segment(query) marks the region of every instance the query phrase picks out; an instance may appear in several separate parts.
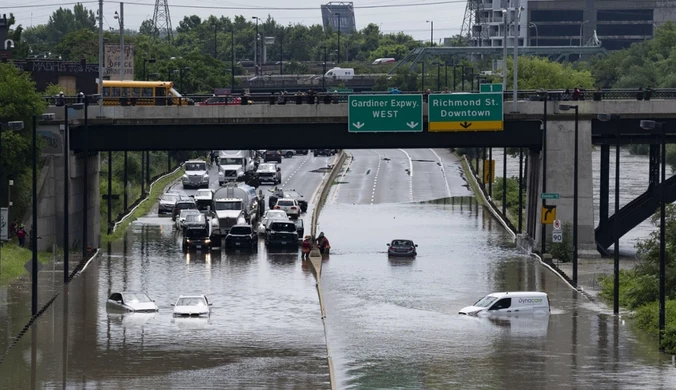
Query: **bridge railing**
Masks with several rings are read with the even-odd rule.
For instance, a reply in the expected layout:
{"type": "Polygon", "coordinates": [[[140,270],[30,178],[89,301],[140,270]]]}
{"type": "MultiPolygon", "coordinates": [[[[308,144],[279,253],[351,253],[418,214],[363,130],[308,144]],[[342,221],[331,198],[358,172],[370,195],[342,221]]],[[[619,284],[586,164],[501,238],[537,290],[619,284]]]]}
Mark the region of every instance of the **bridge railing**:
{"type": "MultiPolygon", "coordinates": [[[[641,91],[626,89],[607,89],[595,91],[581,91],[577,94],[564,90],[523,90],[517,91],[517,100],[522,101],[543,101],[546,95],[548,100],[558,101],[579,100],[648,100],[652,99],[667,100],[676,100],[676,89],[660,89],[641,91]]],[[[328,104],[347,103],[349,95],[396,94],[422,94],[425,102],[427,98],[427,94],[420,91],[369,91],[367,92],[318,92],[297,94],[291,93],[253,93],[247,95],[245,103],[231,103],[227,105],[250,104],[328,104]]],[[[112,105],[133,106],[137,105],[156,106],[174,105],[185,106],[201,105],[214,95],[187,95],[179,98],[155,97],[145,97],[136,99],[107,97],[103,99],[105,105],[112,105]]],[[[57,96],[43,96],[44,100],[51,106],[69,105],[80,102],[78,96],[65,96],[61,98],[57,96]]],[[[503,91],[504,101],[513,101],[513,91],[503,91]]],[[[478,91],[456,91],[451,93],[475,93],[478,91]]],[[[98,101],[93,95],[89,99],[94,105],[98,101]]],[[[231,96],[242,98],[242,94],[235,93],[231,96]]],[[[444,93],[436,90],[430,93],[444,93]]]]}

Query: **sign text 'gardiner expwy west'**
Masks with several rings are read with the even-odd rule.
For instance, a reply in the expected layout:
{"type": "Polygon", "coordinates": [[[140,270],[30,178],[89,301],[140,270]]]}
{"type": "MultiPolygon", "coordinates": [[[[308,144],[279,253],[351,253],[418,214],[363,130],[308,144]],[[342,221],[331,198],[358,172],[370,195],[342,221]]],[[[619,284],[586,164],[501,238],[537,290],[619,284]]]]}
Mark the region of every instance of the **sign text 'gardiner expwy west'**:
{"type": "Polygon", "coordinates": [[[394,96],[390,94],[384,95],[349,95],[348,128],[349,132],[421,132],[423,128],[423,110],[422,95],[398,95],[394,96]]]}
{"type": "Polygon", "coordinates": [[[474,94],[435,94],[429,96],[428,113],[429,131],[496,131],[503,130],[503,98],[501,93],[476,93],[474,94]]]}

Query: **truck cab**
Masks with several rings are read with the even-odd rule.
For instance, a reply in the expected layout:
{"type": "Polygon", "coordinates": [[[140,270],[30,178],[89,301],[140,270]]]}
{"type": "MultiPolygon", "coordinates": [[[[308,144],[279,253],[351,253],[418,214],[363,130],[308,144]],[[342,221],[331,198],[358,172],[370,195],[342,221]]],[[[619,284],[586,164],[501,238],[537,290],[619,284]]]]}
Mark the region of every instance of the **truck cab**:
{"type": "Polygon", "coordinates": [[[184,163],[184,170],[185,172],[182,178],[182,183],[184,188],[209,188],[209,178],[207,164],[204,160],[189,160],[184,163]]]}
{"type": "Polygon", "coordinates": [[[238,198],[220,198],[214,200],[214,210],[218,220],[219,227],[222,237],[226,235],[232,226],[236,225],[241,218],[244,217],[244,211],[243,200],[238,198]]]}

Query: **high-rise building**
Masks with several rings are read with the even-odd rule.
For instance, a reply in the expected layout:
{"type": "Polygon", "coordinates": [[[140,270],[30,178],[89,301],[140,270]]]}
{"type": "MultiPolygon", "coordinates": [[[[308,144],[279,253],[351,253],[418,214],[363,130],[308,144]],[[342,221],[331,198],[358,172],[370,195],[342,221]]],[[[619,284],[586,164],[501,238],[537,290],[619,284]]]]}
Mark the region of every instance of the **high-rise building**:
{"type": "MultiPolygon", "coordinates": [[[[516,32],[520,45],[539,46],[582,46],[600,41],[601,46],[609,50],[615,50],[627,47],[634,43],[652,38],[656,27],[667,21],[676,21],[676,2],[655,0],[468,0],[468,7],[473,10],[473,25],[471,31],[472,44],[476,46],[501,46],[504,35],[503,9],[507,9],[509,17],[508,22],[511,22],[515,11],[523,7],[516,32]]],[[[515,31],[510,27],[508,31],[508,46],[513,46],[515,31]]]]}
{"type": "Polygon", "coordinates": [[[332,31],[336,31],[340,30],[340,32],[348,34],[356,30],[356,26],[353,3],[351,2],[330,2],[321,6],[323,26],[326,31],[329,27],[332,31]]]}

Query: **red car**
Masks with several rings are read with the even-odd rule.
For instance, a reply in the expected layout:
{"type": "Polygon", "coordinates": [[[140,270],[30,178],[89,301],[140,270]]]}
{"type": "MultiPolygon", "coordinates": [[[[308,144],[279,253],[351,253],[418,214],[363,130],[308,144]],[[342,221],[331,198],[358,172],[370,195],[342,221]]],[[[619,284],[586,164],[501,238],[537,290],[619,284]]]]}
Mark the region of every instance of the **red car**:
{"type": "Polygon", "coordinates": [[[202,106],[214,106],[235,105],[241,105],[241,97],[225,96],[215,96],[210,98],[209,98],[202,102],[196,104],[202,106]]]}

